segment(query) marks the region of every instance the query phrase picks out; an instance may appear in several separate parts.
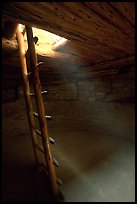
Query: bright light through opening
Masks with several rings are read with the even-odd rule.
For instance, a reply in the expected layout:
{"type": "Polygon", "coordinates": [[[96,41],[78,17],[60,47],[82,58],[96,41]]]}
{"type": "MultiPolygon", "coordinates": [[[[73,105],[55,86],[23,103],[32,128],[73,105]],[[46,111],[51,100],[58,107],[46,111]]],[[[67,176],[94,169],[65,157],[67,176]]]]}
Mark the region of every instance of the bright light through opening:
{"type": "MultiPolygon", "coordinates": [[[[33,36],[36,37],[34,36],[38,37],[38,41],[35,46],[37,54],[42,55],[49,55],[51,54],[53,56],[55,52],[52,49],[53,45],[59,47],[61,45],[66,43],[67,41],[68,40],[59,36],[44,30],[35,28],[33,26],[32,30],[33,28],[33,36]]],[[[27,38],[26,33],[25,31],[24,37],[26,50],[28,49],[27,42],[27,38]]],[[[23,31],[25,27],[25,26],[20,24],[19,27],[21,32],[23,32],[23,31]]]]}

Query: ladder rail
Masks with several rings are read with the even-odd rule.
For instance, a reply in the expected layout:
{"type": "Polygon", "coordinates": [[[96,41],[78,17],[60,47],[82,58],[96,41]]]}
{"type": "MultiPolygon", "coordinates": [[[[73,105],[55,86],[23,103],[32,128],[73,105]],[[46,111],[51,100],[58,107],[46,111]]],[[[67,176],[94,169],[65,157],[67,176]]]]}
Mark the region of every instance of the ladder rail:
{"type": "Polygon", "coordinates": [[[35,131],[35,121],[33,113],[33,109],[32,100],[30,94],[30,87],[28,77],[27,66],[25,54],[24,44],[24,40],[22,34],[19,29],[19,25],[16,32],[16,34],[19,48],[19,52],[21,67],[21,72],[23,81],[24,93],[26,105],[27,113],[28,117],[29,125],[31,136],[33,147],[34,154],[35,158],[36,166],[38,169],[40,161],[40,156],[39,152],[35,147],[36,144],[38,144],[38,140],[37,135],[35,131]]]}
{"type": "Polygon", "coordinates": [[[28,44],[28,48],[30,60],[31,70],[32,71],[33,85],[35,96],[36,104],[39,117],[38,116],[39,120],[40,126],[42,136],[43,146],[45,152],[44,156],[46,161],[50,179],[52,191],[55,196],[59,196],[57,195],[61,193],[60,192],[57,184],[57,180],[55,170],[52,157],[50,148],[50,144],[48,132],[47,122],[45,118],[45,107],[43,101],[42,94],[42,90],[39,77],[39,73],[37,63],[37,58],[35,50],[35,48],[33,40],[33,32],[31,27],[27,26],[26,27],[27,38],[28,44]]]}

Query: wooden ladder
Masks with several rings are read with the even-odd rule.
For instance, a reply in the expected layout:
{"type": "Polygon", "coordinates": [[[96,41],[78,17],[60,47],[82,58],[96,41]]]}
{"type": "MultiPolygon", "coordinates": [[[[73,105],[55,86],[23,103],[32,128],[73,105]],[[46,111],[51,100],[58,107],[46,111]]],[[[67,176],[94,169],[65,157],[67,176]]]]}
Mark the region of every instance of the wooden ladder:
{"type": "Polygon", "coordinates": [[[51,152],[50,147],[50,143],[54,144],[54,139],[50,138],[49,136],[47,124],[47,119],[52,117],[46,116],[45,115],[45,106],[43,102],[43,98],[42,94],[46,93],[46,91],[42,91],[39,75],[37,59],[33,37],[33,32],[31,27],[27,26],[26,27],[27,38],[30,63],[34,93],[31,93],[30,88],[29,75],[27,70],[26,53],[25,55],[24,41],[23,36],[18,26],[16,33],[19,48],[19,52],[21,65],[21,70],[23,82],[25,100],[30,130],[32,141],[35,159],[37,169],[40,171],[44,170],[48,175],[49,177],[50,182],[53,195],[54,196],[58,199],[63,199],[63,196],[60,191],[59,188],[58,184],[61,184],[61,182],[56,176],[55,169],[54,165],[58,166],[59,164],[58,163],[52,155],[51,152]],[[37,113],[33,110],[32,97],[34,94],[37,109],[37,113]],[[34,117],[38,117],[39,120],[40,130],[36,129],[35,121],[34,117]],[[40,147],[38,143],[38,135],[40,135],[42,139],[42,142],[43,148],[40,147]],[[40,151],[44,153],[44,158],[45,163],[41,162],[40,155],[40,151]]]}

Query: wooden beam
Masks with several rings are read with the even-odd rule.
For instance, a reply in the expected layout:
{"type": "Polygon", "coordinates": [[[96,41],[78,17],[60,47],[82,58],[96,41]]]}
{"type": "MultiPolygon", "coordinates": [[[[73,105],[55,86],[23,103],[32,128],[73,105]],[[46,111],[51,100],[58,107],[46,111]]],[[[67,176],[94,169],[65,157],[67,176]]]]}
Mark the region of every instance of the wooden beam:
{"type": "Polygon", "coordinates": [[[94,61],[104,61],[106,59],[110,59],[121,56],[124,56],[126,53],[120,50],[113,48],[108,47],[104,45],[97,43],[96,42],[96,46],[90,47],[85,43],[84,45],[81,43],[77,43],[72,41],[68,41],[66,44],[59,47],[57,47],[53,45],[52,49],[55,51],[57,51],[65,53],[70,53],[75,55],[80,56],[84,58],[93,60],[94,61]]]}
{"type": "Polygon", "coordinates": [[[107,72],[106,73],[110,71],[111,74],[111,72],[118,73],[119,69],[119,68],[124,67],[130,65],[135,65],[135,56],[126,56],[121,58],[120,58],[107,61],[97,63],[93,65],[86,65],[81,67],[82,69],[85,68],[85,70],[94,71],[100,73],[102,72],[103,73],[107,72]]]}
{"type": "Polygon", "coordinates": [[[131,25],[135,26],[135,2],[131,2],[133,1],[129,2],[111,2],[109,3],[115,7],[113,8],[116,8],[121,14],[126,19],[131,23],[131,25]]]}
{"type": "Polygon", "coordinates": [[[8,57],[10,53],[14,53],[18,51],[18,47],[14,40],[9,40],[5,38],[2,38],[2,54],[4,55],[8,55],[8,57]]]}
{"type": "MultiPolygon", "coordinates": [[[[78,2],[77,3],[71,2],[62,2],[58,3],[54,2],[27,2],[27,4],[24,2],[13,2],[5,6],[3,10],[3,14],[7,16],[12,17],[15,21],[19,21],[22,23],[41,28],[76,42],[85,45],[90,48],[97,51],[96,45],[104,46],[103,49],[105,53],[105,47],[111,49],[113,48],[118,49],[128,54],[133,54],[135,49],[134,46],[134,39],[129,37],[109,22],[104,19],[94,11],[85,4],[78,2]]],[[[92,1],[91,5],[95,3],[92,1]]],[[[131,2],[126,2],[129,3],[131,2]]]]}
{"type": "MultiPolygon", "coordinates": [[[[100,3],[102,2],[95,2],[91,4],[90,2],[85,2],[86,6],[87,5],[99,15],[103,17],[102,18],[106,20],[111,24],[112,24],[121,31],[128,36],[131,36],[129,37],[134,38],[135,36],[135,30],[134,26],[131,25],[123,15],[121,15],[121,14],[114,6],[107,2],[100,3]]],[[[133,10],[134,12],[134,9],[133,10]]]]}
{"type": "Polygon", "coordinates": [[[33,114],[33,107],[31,98],[30,93],[30,89],[29,82],[27,74],[27,67],[25,53],[24,46],[24,42],[22,34],[19,30],[18,27],[16,33],[19,46],[19,51],[21,67],[21,72],[23,81],[24,93],[26,104],[26,109],[27,111],[29,124],[31,136],[32,140],[33,148],[36,164],[37,168],[40,162],[40,156],[38,150],[36,150],[35,145],[39,143],[38,142],[37,136],[35,130],[35,122],[33,114]]]}

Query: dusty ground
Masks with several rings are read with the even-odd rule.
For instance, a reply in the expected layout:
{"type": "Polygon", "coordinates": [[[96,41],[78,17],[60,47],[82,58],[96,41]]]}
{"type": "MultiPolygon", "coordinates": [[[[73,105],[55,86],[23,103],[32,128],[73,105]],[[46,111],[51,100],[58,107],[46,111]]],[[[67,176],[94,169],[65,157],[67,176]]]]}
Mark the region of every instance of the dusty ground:
{"type": "MultiPolygon", "coordinates": [[[[110,137],[107,133],[100,135],[93,132],[87,132],[60,128],[56,129],[49,129],[50,136],[56,140],[55,144],[51,146],[52,151],[57,160],[60,162],[60,166],[56,170],[56,174],[63,181],[63,185],[60,188],[65,198],[64,201],[69,202],[85,201],[90,202],[131,202],[135,201],[135,156],[134,141],[122,138],[110,137]]],[[[47,179],[38,175],[34,167],[34,158],[28,124],[24,101],[19,100],[17,101],[3,104],[2,111],[2,143],[3,141],[2,150],[2,174],[3,182],[2,186],[3,194],[3,201],[14,202],[50,202],[54,201],[51,195],[47,179]]]]}

